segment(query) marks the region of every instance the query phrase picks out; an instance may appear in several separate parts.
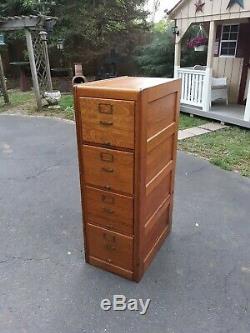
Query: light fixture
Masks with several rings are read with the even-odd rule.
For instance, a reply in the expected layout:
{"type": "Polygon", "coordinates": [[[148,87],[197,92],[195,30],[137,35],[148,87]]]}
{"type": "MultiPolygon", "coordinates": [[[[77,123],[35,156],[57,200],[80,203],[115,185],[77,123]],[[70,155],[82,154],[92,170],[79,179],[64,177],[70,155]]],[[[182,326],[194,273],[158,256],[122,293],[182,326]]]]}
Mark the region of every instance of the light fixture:
{"type": "Polygon", "coordinates": [[[173,34],[178,35],[179,35],[179,31],[177,26],[175,25],[176,26],[172,26],[171,30],[172,29],[173,34]]]}
{"type": "Polygon", "coordinates": [[[4,34],[2,33],[0,33],[0,46],[2,46],[6,45],[4,39],[4,34]]]}
{"type": "Polygon", "coordinates": [[[39,33],[41,41],[46,42],[47,40],[47,32],[46,31],[42,31],[39,33]]]}

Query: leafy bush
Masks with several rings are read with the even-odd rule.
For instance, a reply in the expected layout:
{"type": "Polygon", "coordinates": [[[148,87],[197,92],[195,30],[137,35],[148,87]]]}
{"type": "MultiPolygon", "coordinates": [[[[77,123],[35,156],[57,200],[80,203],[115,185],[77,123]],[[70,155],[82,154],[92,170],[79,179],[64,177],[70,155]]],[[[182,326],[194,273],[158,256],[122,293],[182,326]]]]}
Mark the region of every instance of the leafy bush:
{"type": "Polygon", "coordinates": [[[147,76],[173,77],[173,69],[174,61],[173,63],[174,55],[174,40],[170,24],[163,21],[157,24],[156,24],[152,31],[151,40],[148,45],[137,49],[137,53],[135,58],[139,68],[139,74],[147,76]]]}
{"type": "MultiPolygon", "coordinates": [[[[154,26],[151,33],[150,39],[147,46],[140,48],[138,48],[136,56],[136,61],[139,68],[139,74],[149,76],[169,77],[173,77],[174,65],[174,36],[172,32],[170,21],[161,21],[154,26]]],[[[199,26],[192,26],[183,37],[181,55],[181,67],[192,67],[197,64],[202,65],[206,65],[206,52],[194,52],[193,47],[198,46],[196,44],[197,36],[200,30],[199,26]],[[191,50],[188,46],[190,41],[194,40],[191,50]]],[[[206,43],[207,39],[204,34],[201,41],[198,37],[198,42],[206,43]]]]}

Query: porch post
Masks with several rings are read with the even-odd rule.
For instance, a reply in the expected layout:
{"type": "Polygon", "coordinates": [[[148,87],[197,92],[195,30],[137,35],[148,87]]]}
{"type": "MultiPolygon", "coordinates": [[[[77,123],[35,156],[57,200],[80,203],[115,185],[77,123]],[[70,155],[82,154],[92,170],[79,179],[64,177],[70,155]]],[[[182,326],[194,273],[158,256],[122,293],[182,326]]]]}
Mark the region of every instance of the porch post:
{"type": "Polygon", "coordinates": [[[174,66],[174,78],[178,78],[178,73],[177,71],[180,67],[181,51],[181,39],[177,40],[179,41],[176,40],[175,45],[175,49],[174,66]]]}
{"type": "Polygon", "coordinates": [[[249,121],[250,123],[250,85],[249,83],[248,92],[246,106],[244,115],[244,119],[245,121],[249,121]]]}
{"type": "Polygon", "coordinates": [[[211,102],[211,89],[212,73],[213,63],[214,47],[214,43],[216,36],[216,26],[214,21],[210,21],[209,34],[208,44],[207,59],[207,63],[206,74],[204,82],[203,93],[204,98],[203,105],[203,111],[209,111],[211,102]]]}
{"type": "Polygon", "coordinates": [[[38,80],[38,76],[36,66],[34,53],[32,37],[31,32],[27,29],[25,29],[25,31],[27,46],[29,59],[31,71],[33,84],[33,87],[36,99],[37,105],[38,110],[41,111],[42,107],[42,102],[41,97],[39,84],[38,80]]]}
{"type": "Polygon", "coordinates": [[[43,45],[43,49],[45,62],[46,72],[47,80],[47,84],[49,91],[53,91],[53,88],[51,75],[50,66],[48,50],[47,39],[47,32],[43,31],[42,30],[39,34],[43,45]]]}
{"type": "Polygon", "coordinates": [[[7,105],[10,102],[9,99],[7,91],[7,87],[6,84],[4,72],[2,61],[1,54],[0,55],[0,87],[2,90],[3,95],[4,99],[4,101],[7,105]]]}

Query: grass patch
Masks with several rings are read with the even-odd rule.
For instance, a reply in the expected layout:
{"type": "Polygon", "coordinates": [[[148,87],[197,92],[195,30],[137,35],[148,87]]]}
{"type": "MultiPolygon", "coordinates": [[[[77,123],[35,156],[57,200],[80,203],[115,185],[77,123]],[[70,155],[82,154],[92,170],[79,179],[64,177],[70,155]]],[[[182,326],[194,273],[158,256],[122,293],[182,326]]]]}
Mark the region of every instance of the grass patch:
{"type": "Polygon", "coordinates": [[[208,122],[210,122],[210,119],[209,121],[206,119],[198,117],[197,116],[191,117],[188,115],[181,113],[180,116],[179,129],[181,130],[193,127],[202,125],[208,122]]]}
{"type": "Polygon", "coordinates": [[[179,149],[185,151],[193,153],[207,159],[212,163],[226,170],[236,171],[245,176],[250,177],[250,132],[247,130],[241,129],[237,127],[231,127],[211,133],[183,140],[179,142],[179,149]]]}
{"type": "Polygon", "coordinates": [[[8,92],[8,93],[10,101],[10,104],[8,105],[5,104],[2,95],[0,98],[0,112],[5,112],[3,111],[9,110],[18,106],[21,106],[29,103],[33,103],[35,99],[34,93],[30,91],[26,92],[22,92],[18,90],[12,90],[8,92]]]}
{"type": "Polygon", "coordinates": [[[38,112],[36,109],[36,104],[35,97],[32,91],[26,92],[22,92],[19,90],[11,90],[9,92],[10,104],[8,105],[4,104],[3,100],[0,96],[0,112],[20,113],[24,114],[33,115],[40,115],[49,116],[53,117],[53,116],[62,118],[67,119],[74,120],[73,97],[71,94],[67,95],[62,95],[62,97],[59,104],[60,108],[58,109],[49,109],[45,106],[42,111],[38,112]]]}
{"type": "Polygon", "coordinates": [[[73,110],[73,96],[71,95],[62,95],[62,97],[59,104],[62,110],[67,110],[65,109],[72,108],[73,110]]]}
{"type": "Polygon", "coordinates": [[[59,103],[60,109],[49,109],[45,107],[42,112],[43,115],[48,116],[54,116],[70,120],[74,120],[74,113],[73,100],[73,96],[71,95],[62,95],[61,99],[59,103]]]}

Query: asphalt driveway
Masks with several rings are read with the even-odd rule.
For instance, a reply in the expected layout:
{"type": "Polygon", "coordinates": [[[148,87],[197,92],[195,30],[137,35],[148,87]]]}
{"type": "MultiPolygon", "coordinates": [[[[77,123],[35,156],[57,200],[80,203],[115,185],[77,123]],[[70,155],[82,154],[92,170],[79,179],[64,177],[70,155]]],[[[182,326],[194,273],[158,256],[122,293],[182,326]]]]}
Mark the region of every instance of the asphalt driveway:
{"type": "Polygon", "coordinates": [[[72,123],[45,118],[35,118],[1,115],[0,120],[0,326],[0,333],[80,333],[84,332],[141,333],[250,333],[250,180],[233,173],[223,171],[205,161],[179,152],[178,159],[173,231],[141,282],[137,284],[85,264],[83,260],[81,214],[75,135],[75,129],[72,123]],[[135,312],[105,312],[99,307],[102,298],[111,298],[113,294],[122,294],[129,298],[152,298],[147,315],[142,316],[135,312]]]}

